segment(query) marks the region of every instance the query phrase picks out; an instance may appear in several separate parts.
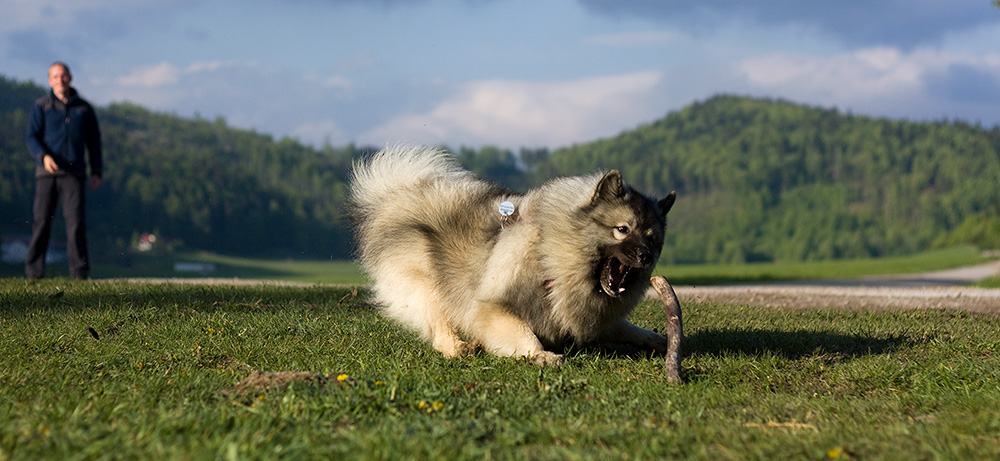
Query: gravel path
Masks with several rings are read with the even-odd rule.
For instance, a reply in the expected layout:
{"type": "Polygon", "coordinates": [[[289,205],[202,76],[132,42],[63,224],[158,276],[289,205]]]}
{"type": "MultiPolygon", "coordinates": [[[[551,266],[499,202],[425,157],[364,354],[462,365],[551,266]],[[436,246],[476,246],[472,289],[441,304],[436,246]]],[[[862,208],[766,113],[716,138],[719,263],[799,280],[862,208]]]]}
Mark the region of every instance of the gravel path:
{"type": "Polygon", "coordinates": [[[1000,314],[1000,289],[970,288],[963,285],[1000,273],[1000,260],[986,264],[925,274],[834,280],[819,280],[766,284],[697,287],[683,286],[674,288],[682,302],[716,302],[771,307],[786,307],[807,309],[818,308],[833,308],[863,310],[906,309],[953,309],[985,313],[1000,314]]]}
{"type": "Polygon", "coordinates": [[[782,286],[676,287],[675,291],[682,303],[693,302],[709,302],[771,307],[786,307],[808,309],[832,308],[862,310],[952,309],[994,314],[1000,314],[1000,290],[957,287],[918,288],[914,287],[865,287],[793,286],[782,286]]]}

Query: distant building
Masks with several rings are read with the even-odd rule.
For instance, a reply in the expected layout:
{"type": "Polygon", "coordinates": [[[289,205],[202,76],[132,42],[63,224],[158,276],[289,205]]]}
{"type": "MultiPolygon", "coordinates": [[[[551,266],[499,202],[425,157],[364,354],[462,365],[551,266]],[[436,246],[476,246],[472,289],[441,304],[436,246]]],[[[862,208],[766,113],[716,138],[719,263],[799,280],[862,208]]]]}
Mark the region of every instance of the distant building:
{"type": "Polygon", "coordinates": [[[156,235],[146,232],[144,232],[140,235],[139,240],[136,244],[136,249],[141,252],[147,252],[152,250],[157,240],[156,235]]]}

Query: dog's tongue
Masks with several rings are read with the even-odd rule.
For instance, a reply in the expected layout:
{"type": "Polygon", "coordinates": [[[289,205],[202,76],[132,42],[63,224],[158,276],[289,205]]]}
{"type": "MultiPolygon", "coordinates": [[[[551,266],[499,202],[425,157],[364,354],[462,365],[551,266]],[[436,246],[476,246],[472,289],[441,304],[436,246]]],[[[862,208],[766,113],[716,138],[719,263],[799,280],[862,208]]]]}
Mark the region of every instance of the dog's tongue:
{"type": "Polygon", "coordinates": [[[624,285],[626,277],[630,268],[619,261],[615,258],[609,258],[602,269],[601,278],[600,283],[603,291],[608,295],[612,297],[617,297],[625,291],[624,285]]]}

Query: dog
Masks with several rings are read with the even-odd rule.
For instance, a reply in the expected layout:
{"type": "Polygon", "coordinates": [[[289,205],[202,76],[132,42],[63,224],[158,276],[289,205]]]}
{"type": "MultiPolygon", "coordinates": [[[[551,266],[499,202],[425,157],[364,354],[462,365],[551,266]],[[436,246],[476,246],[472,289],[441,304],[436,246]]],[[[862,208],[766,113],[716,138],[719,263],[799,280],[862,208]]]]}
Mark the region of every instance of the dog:
{"type": "Polygon", "coordinates": [[[656,201],[624,184],[619,170],[586,176],[556,178],[524,194],[478,178],[460,166],[455,157],[441,150],[422,146],[393,146],[353,164],[349,202],[354,227],[357,260],[372,280],[374,296],[384,315],[413,330],[448,358],[467,355],[480,348],[498,356],[525,357],[540,365],[557,365],[563,362],[562,349],[571,343],[629,343],[645,349],[666,351],[666,337],[631,324],[626,318],[644,294],[663,245],[667,214],[676,200],[674,192],[656,201]]]}

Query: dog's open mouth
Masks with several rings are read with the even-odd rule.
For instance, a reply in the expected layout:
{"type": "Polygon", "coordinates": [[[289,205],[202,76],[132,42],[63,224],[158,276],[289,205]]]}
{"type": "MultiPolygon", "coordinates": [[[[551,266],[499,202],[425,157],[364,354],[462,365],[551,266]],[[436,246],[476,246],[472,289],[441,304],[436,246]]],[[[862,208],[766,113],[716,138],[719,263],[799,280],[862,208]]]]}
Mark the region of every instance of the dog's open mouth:
{"type": "Polygon", "coordinates": [[[614,257],[611,257],[606,259],[603,265],[600,276],[600,284],[603,291],[608,295],[612,297],[619,297],[625,290],[625,285],[628,274],[631,268],[614,257]]]}

